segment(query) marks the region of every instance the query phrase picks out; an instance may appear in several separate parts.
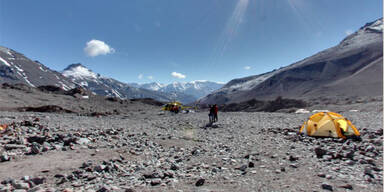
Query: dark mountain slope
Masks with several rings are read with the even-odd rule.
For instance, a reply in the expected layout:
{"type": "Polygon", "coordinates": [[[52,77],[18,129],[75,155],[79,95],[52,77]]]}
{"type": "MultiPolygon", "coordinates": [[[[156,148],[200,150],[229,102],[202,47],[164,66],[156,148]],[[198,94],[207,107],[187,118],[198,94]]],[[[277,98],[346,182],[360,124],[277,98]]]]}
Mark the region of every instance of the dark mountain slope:
{"type": "Polygon", "coordinates": [[[350,35],[346,38],[338,45],[318,53],[303,60],[283,68],[259,75],[232,80],[222,88],[199,100],[201,104],[213,103],[224,104],[246,101],[251,99],[266,100],[272,100],[279,96],[286,98],[296,98],[307,100],[312,98],[325,97],[350,97],[367,96],[372,97],[382,95],[383,85],[382,81],[383,77],[382,70],[383,39],[382,34],[383,26],[382,19],[367,24],[356,32],[350,35]]]}

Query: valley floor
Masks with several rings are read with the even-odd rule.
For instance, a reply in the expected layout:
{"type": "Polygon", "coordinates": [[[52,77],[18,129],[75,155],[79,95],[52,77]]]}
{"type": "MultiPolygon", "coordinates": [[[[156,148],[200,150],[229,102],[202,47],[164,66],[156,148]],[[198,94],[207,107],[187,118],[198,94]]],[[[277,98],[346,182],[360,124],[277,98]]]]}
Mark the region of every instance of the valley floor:
{"type": "Polygon", "coordinates": [[[15,122],[14,128],[8,128],[9,132],[0,137],[1,146],[0,151],[0,191],[6,191],[14,188],[38,191],[70,189],[75,191],[79,190],[90,191],[266,191],[320,191],[324,190],[343,191],[383,191],[383,111],[359,112],[347,112],[341,113],[352,121],[362,134],[363,142],[324,138],[313,138],[297,135],[300,126],[311,114],[245,112],[219,113],[219,122],[210,127],[206,126],[208,119],[207,112],[201,112],[176,115],[152,109],[119,115],[96,117],[79,116],[72,114],[0,112],[0,124],[9,124],[15,122]],[[324,157],[318,158],[315,152],[315,148],[324,150],[324,157]]]}

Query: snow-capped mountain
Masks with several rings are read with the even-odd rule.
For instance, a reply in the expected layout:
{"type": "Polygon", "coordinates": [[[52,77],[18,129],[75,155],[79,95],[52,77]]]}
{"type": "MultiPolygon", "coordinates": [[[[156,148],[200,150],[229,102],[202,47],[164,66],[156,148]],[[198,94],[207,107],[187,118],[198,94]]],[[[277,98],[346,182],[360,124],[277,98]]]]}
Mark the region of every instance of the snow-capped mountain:
{"type": "Polygon", "coordinates": [[[37,61],[33,61],[22,54],[15,51],[6,47],[0,46],[0,83],[11,83],[9,84],[21,83],[25,84],[29,86],[36,87],[44,85],[54,85],[60,87],[65,90],[71,89],[75,87],[75,84],[69,80],[60,73],[50,69],[45,66],[37,61]]]}
{"type": "Polygon", "coordinates": [[[155,82],[151,82],[153,83],[150,83],[139,85],[141,88],[147,89],[155,91],[161,91],[161,89],[166,85],[155,82]]]}
{"type": "Polygon", "coordinates": [[[197,103],[206,104],[212,103],[225,104],[246,101],[252,99],[273,99],[278,96],[282,96],[288,98],[300,98],[305,99],[312,98],[342,96],[377,96],[382,95],[383,87],[383,76],[382,71],[383,57],[383,21],[382,18],[373,22],[368,23],[352,34],[348,36],[336,46],[325,50],[291,65],[262,74],[248,77],[231,80],[226,85],[203,98],[201,98],[197,103]]]}
{"type": "Polygon", "coordinates": [[[72,64],[65,68],[62,72],[63,75],[79,85],[90,90],[96,94],[101,95],[122,98],[153,98],[160,101],[168,101],[170,100],[168,96],[164,94],[149,90],[134,87],[130,86],[125,83],[116,80],[111,78],[101,76],[100,74],[95,73],[81,64],[72,64]]]}
{"type": "Polygon", "coordinates": [[[162,84],[154,82],[145,84],[140,84],[134,83],[130,84],[130,85],[151,90],[158,91],[171,94],[184,94],[193,96],[196,99],[205,96],[214,91],[220,88],[224,85],[224,83],[220,83],[203,80],[195,80],[197,81],[185,82],[175,82],[168,84],[162,84]]]}

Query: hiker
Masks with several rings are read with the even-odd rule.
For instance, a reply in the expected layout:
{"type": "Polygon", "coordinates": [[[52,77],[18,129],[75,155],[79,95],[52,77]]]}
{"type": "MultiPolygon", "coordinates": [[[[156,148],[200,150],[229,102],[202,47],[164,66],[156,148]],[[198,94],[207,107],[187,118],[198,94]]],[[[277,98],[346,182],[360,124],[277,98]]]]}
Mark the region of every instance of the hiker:
{"type": "Polygon", "coordinates": [[[213,107],[213,113],[214,111],[213,116],[213,122],[217,122],[218,120],[218,108],[216,103],[213,107]]]}
{"type": "Polygon", "coordinates": [[[213,123],[213,121],[214,109],[212,105],[209,105],[209,115],[208,113],[209,119],[209,123],[213,123]]]}

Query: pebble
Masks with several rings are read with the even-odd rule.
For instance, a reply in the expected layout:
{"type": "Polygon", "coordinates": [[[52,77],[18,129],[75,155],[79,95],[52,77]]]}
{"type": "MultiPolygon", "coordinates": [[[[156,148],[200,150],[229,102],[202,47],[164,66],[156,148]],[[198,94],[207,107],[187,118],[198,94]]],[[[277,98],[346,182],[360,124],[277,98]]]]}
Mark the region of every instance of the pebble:
{"type": "Polygon", "coordinates": [[[321,185],[322,189],[326,190],[333,191],[333,189],[332,185],[325,183],[324,183],[321,185]]]}
{"type": "Polygon", "coordinates": [[[10,158],[7,154],[3,153],[0,157],[0,162],[10,161],[10,158]]]}
{"type": "Polygon", "coordinates": [[[324,178],[326,177],[326,174],[322,173],[319,173],[317,176],[324,178]]]}
{"type": "Polygon", "coordinates": [[[16,182],[12,184],[15,189],[26,189],[26,190],[30,188],[30,185],[28,183],[24,182],[19,181],[21,182],[16,182]]]}
{"type": "Polygon", "coordinates": [[[205,182],[205,179],[201,178],[195,183],[195,186],[200,187],[198,186],[203,186],[205,182]]]}
{"type": "Polygon", "coordinates": [[[343,188],[351,190],[353,190],[353,186],[349,184],[346,184],[339,186],[339,188],[343,188]]]}
{"type": "Polygon", "coordinates": [[[314,149],[315,155],[316,153],[317,158],[322,158],[327,152],[327,151],[319,147],[317,147],[314,149]]]}
{"type": "Polygon", "coordinates": [[[157,179],[152,179],[151,182],[152,187],[153,186],[160,185],[161,183],[161,179],[159,178],[155,178],[157,179]]]}

